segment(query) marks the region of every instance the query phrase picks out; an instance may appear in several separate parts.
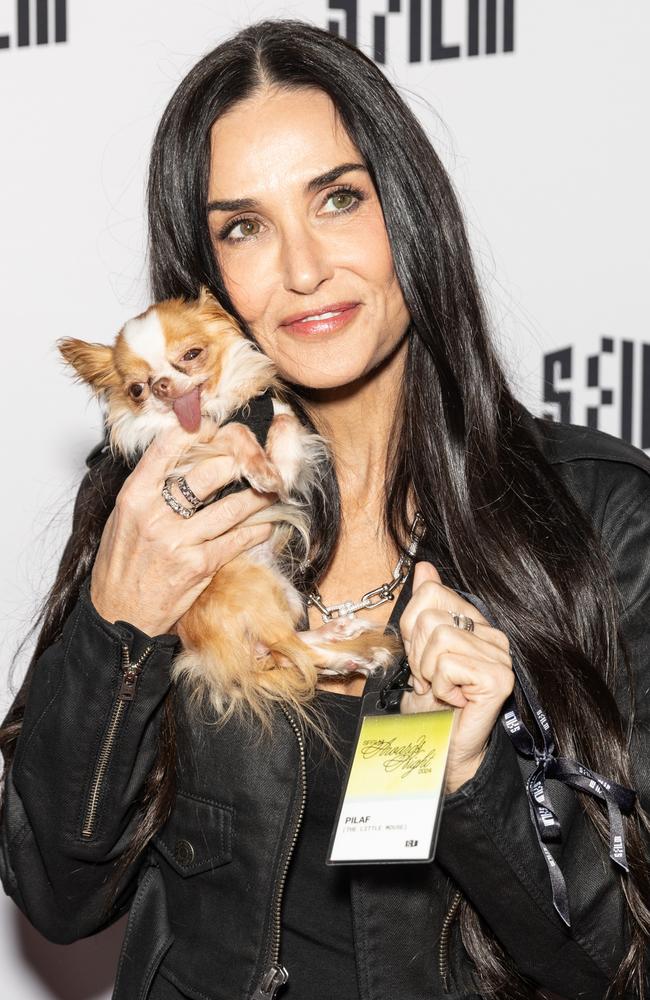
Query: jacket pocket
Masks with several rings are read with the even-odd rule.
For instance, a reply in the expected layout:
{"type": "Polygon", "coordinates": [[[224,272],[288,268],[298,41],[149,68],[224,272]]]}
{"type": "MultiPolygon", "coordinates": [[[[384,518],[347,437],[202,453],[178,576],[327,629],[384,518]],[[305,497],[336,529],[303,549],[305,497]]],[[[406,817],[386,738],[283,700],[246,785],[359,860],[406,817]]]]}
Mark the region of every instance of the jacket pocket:
{"type": "Polygon", "coordinates": [[[152,842],[178,874],[185,878],[226,864],[232,860],[232,842],[233,808],[189,793],[178,791],[174,809],[167,823],[153,838],[152,842]]]}

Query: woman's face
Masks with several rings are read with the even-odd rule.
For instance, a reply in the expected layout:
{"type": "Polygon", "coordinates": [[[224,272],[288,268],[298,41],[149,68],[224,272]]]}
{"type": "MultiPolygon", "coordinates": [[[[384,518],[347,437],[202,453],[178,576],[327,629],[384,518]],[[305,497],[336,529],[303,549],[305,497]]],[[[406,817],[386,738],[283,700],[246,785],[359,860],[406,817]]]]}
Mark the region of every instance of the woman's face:
{"type": "Polygon", "coordinates": [[[369,372],[403,342],[410,319],[393,267],[391,251],[377,194],[359,153],[338,121],[332,100],[318,88],[268,89],[236,105],[213,124],[209,193],[209,221],[214,250],[229,296],[241,316],[247,321],[261,349],[272,358],[287,381],[315,388],[344,386],[369,372]],[[286,323],[297,315],[313,315],[327,311],[340,311],[340,319],[322,320],[320,324],[286,323]],[[246,206],[227,204],[246,198],[246,206]]]}

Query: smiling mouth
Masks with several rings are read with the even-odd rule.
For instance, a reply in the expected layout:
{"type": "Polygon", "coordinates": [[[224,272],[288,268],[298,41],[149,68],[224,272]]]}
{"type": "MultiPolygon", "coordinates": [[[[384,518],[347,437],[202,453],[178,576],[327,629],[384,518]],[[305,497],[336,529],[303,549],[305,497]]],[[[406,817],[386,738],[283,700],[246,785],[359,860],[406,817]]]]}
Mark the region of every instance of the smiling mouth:
{"type": "Polygon", "coordinates": [[[297,325],[325,321],[329,319],[335,318],[348,311],[357,307],[360,303],[352,301],[340,301],[337,303],[333,303],[314,314],[296,314],[284,320],[280,325],[289,327],[297,325]]]}
{"type": "Polygon", "coordinates": [[[357,315],[361,307],[360,303],[343,304],[339,309],[331,309],[324,312],[301,317],[290,323],[283,324],[282,328],[295,337],[305,338],[318,340],[324,336],[331,336],[348,327],[357,315]]]}

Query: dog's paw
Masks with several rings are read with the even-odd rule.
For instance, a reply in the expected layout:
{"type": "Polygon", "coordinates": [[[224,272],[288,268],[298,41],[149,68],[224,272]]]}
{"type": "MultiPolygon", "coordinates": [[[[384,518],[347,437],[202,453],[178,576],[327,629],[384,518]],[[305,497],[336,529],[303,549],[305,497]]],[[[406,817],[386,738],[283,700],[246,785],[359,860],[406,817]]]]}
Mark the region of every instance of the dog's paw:
{"type": "Polygon", "coordinates": [[[277,493],[280,499],[282,499],[281,493],[284,492],[284,487],[281,479],[274,470],[267,470],[257,469],[254,471],[247,469],[244,474],[250,485],[254,489],[259,492],[268,493],[277,493]]]}
{"type": "Polygon", "coordinates": [[[331,658],[328,662],[326,666],[319,668],[319,674],[326,676],[343,676],[353,673],[360,673],[367,676],[377,670],[380,665],[374,660],[359,656],[353,656],[351,657],[331,658]]]}
{"type": "Polygon", "coordinates": [[[302,639],[311,644],[319,644],[323,642],[332,642],[354,638],[364,633],[378,628],[376,624],[350,615],[336,618],[318,628],[299,633],[302,639]]]}

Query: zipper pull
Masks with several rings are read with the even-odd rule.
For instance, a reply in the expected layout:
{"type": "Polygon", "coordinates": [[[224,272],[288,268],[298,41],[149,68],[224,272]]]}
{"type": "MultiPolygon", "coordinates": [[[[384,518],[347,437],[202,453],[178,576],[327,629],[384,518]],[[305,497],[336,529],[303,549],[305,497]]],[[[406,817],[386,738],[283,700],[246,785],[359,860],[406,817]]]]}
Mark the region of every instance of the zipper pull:
{"type": "Polygon", "coordinates": [[[123,678],[119,693],[119,699],[123,701],[129,701],[134,699],[138,679],[142,671],[142,664],[151,651],[154,646],[149,646],[135,664],[131,664],[129,650],[127,644],[122,644],[122,662],[123,678]]]}
{"type": "Polygon", "coordinates": [[[123,701],[129,701],[134,698],[138,679],[141,671],[138,668],[130,667],[124,674],[119,694],[119,698],[123,701]]]}
{"type": "Polygon", "coordinates": [[[288,982],[289,976],[288,972],[284,966],[277,964],[273,964],[263,976],[251,1000],[273,1000],[279,988],[288,982]]]}

